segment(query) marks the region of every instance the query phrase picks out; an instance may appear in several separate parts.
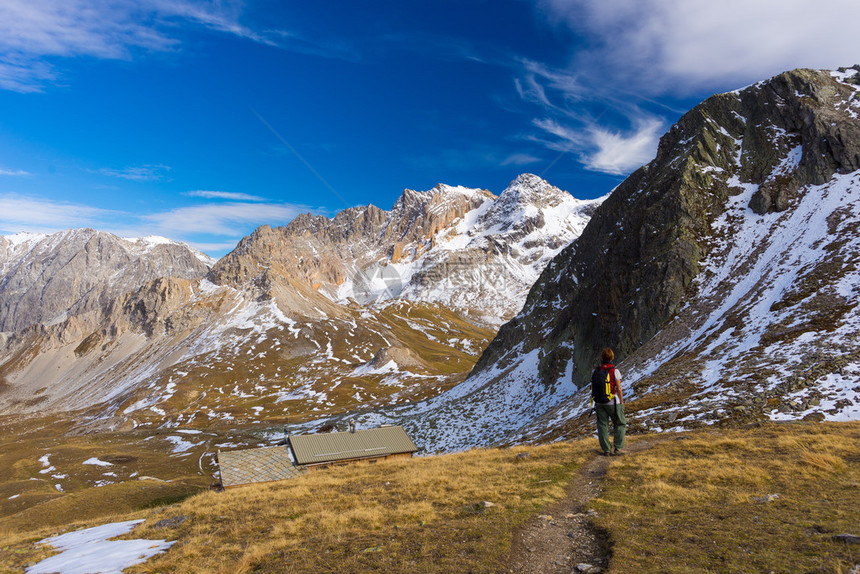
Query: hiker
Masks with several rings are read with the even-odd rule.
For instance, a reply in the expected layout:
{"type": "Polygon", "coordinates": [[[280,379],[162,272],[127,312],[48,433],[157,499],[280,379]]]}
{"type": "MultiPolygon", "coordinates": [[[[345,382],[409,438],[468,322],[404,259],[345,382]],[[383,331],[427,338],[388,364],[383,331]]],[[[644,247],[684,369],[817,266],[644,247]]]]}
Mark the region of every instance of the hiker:
{"type": "Polygon", "coordinates": [[[626,421],[624,414],[623,396],[620,383],[621,377],[618,371],[613,365],[614,353],[610,348],[603,348],[601,355],[601,364],[595,368],[592,374],[592,395],[597,418],[597,427],[599,443],[604,456],[614,455],[618,456],[622,455],[625,443],[626,421]],[[609,420],[613,421],[614,447],[609,443],[609,420]]]}

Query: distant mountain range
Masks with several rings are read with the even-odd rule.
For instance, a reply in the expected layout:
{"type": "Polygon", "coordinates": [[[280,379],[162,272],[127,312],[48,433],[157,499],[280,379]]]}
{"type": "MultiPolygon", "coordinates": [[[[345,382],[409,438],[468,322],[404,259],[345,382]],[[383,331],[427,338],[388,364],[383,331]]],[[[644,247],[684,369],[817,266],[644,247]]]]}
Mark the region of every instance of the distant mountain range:
{"type": "Polygon", "coordinates": [[[0,237],[0,331],[9,333],[23,330],[34,325],[55,325],[73,317],[81,319],[97,314],[119,296],[138,289],[145,283],[159,277],[195,278],[203,276],[214,263],[213,259],[183,244],[160,237],[148,237],[140,239],[121,239],[111,234],[88,229],[75,229],[49,235],[26,233],[0,237]]]}
{"type": "MultiPolygon", "coordinates": [[[[277,299],[281,282],[298,280],[334,303],[345,304],[352,300],[361,305],[392,300],[434,303],[469,315],[476,322],[495,326],[511,318],[521,307],[527,292],[549,260],[580,234],[601,200],[582,201],[529,173],[518,176],[498,197],[486,190],[440,185],[426,192],[405,190],[389,212],[370,206],[347,209],[332,218],[304,214],[283,228],[261,227],[215,265],[208,277],[215,284],[255,289],[258,294],[277,299]]],[[[287,312],[296,309],[313,316],[313,304],[290,300],[280,306],[287,312]]]]}
{"type": "Polygon", "coordinates": [[[129,240],[84,228],[43,236],[21,234],[0,239],[0,321],[4,348],[0,355],[0,413],[76,412],[85,424],[117,429],[146,425],[293,420],[360,407],[393,404],[435,395],[463,379],[499,324],[519,311],[529,288],[549,260],[579,235],[601,200],[580,201],[535,176],[524,173],[497,197],[488,191],[441,185],[424,192],[406,190],[389,212],[373,206],[348,209],[331,218],[303,215],[284,228],[261,227],[217,263],[185,245],[161,238],[129,240]]]}

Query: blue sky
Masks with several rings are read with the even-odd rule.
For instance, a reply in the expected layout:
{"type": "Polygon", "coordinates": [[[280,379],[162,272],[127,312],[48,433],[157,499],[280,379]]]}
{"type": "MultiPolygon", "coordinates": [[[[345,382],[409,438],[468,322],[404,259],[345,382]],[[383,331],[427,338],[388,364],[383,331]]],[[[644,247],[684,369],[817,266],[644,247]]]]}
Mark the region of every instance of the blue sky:
{"type": "Polygon", "coordinates": [[[604,195],[655,153],[658,138],[687,110],[712,93],[734,89],[794,67],[832,68],[860,63],[860,4],[853,0],[796,1],[726,0],[706,4],[684,0],[588,0],[415,2],[329,1],[322,2],[162,0],[4,0],[0,6],[0,233],[47,232],[84,225],[126,236],[161,235],[185,241],[217,257],[260,224],[283,225],[303,210],[330,215],[346,207],[372,203],[388,210],[404,188],[425,190],[439,182],[500,191],[520,172],[533,172],[582,199],[604,195]]]}

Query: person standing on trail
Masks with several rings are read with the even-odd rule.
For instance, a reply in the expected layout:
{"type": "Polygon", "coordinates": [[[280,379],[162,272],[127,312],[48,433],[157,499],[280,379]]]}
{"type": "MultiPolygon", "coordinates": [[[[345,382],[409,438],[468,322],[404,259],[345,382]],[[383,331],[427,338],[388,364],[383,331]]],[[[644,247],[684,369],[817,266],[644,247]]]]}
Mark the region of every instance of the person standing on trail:
{"type": "Polygon", "coordinates": [[[601,364],[595,368],[592,374],[592,395],[597,418],[597,427],[599,443],[604,456],[617,455],[622,455],[625,442],[626,424],[620,374],[613,364],[614,354],[610,348],[603,348],[601,355],[601,364]],[[609,423],[611,419],[613,427],[613,445],[609,441],[609,423]]]}

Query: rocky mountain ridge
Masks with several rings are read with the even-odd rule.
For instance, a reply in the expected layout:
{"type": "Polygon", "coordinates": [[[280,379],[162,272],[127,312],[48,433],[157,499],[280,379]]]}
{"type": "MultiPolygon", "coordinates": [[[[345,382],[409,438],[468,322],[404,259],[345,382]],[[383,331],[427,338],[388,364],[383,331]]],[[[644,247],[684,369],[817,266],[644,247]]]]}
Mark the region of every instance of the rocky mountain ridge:
{"type": "MultiPolygon", "coordinates": [[[[251,286],[261,296],[272,296],[284,278],[299,279],[332,302],[344,303],[351,299],[363,304],[399,299],[440,304],[467,313],[488,324],[497,324],[515,314],[521,305],[526,292],[550,258],[577,237],[600,200],[580,201],[531,174],[520,175],[497,197],[489,191],[439,185],[428,191],[405,190],[389,212],[371,205],[347,209],[332,218],[304,214],[283,228],[261,227],[215,265],[208,277],[212,283],[251,286]]],[[[281,305],[286,309],[302,305],[291,300],[292,305],[281,305]]]]}
{"type": "Polygon", "coordinates": [[[49,326],[61,323],[72,317],[91,323],[99,321],[104,310],[117,298],[158,277],[200,278],[207,273],[214,260],[184,244],[158,237],[123,239],[109,233],[86,229],[75,229],[51,234],[22,234],[0,237],[0,332],[20,331],[38,324],[49,326]]]}

